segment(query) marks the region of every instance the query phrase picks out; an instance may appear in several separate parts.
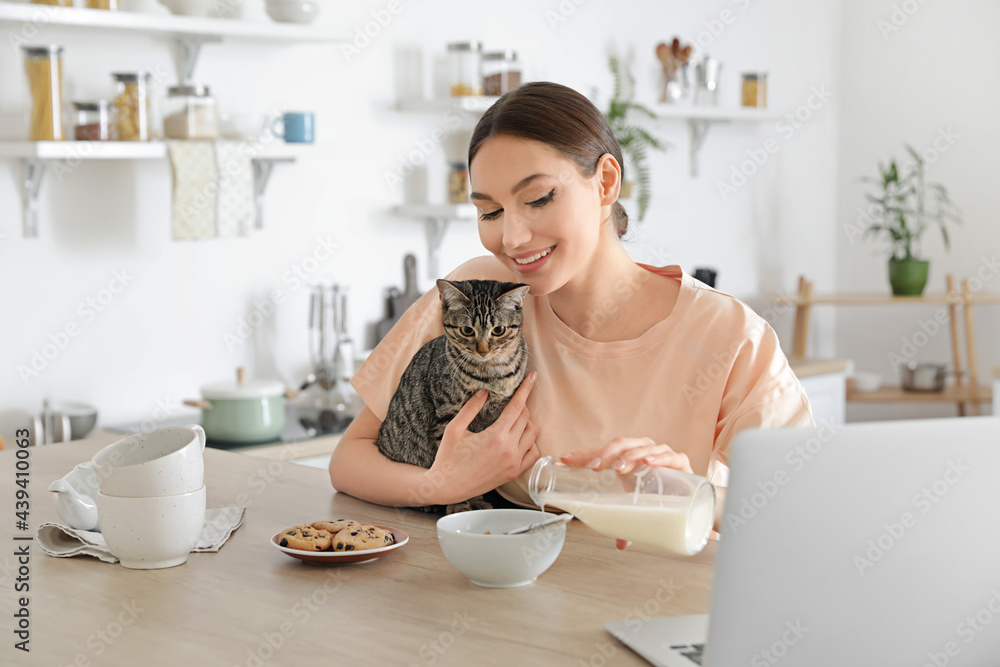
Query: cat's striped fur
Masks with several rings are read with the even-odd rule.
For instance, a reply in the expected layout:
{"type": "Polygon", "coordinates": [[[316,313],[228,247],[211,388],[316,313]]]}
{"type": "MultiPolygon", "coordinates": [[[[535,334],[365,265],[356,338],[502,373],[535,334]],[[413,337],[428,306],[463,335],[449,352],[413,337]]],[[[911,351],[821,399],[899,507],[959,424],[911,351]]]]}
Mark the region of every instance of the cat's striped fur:
{"type": "MultiPolygon", "coordinates": [[[[484,430],[496,420],[526,375],[527,347],[522,334],[522,302],[529,289],[527,285],[483,280],[455,281],[437,280],[442,306],[442,321],[445,333],[421,347],[408,365],[391,400],[376,441],[379,451],[392,460],[430,468],[434,460],[446,427],[477,389],[484,388],[491,392],[485,405],[468,428],[475,433],[484,430]]],[[[448,513],[491,507],[479,496],[446,508],[448,513]]],[[[439,508],[423,507],[429,511],[439,508]]]]}

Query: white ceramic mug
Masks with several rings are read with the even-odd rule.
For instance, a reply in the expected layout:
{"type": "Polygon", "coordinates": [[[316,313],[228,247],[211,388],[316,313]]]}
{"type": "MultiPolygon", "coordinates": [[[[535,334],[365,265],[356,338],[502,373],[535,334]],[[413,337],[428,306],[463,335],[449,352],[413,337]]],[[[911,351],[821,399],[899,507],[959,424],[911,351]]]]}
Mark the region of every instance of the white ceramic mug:
{"type": "Polygon", "coordinates": [[[195,491],[204,485],[204,470],[203,453],[206,443],[205,431],[199,425],[189,425],[184,427],[170,427],[155,429],[126,437],[100,450],[92,459],[93,466],[101,492],[107,495],[125,497],[152,497],[177,495],[195,491]]]}
{"type": "Polygon", "coordinates": [[[196,491],[177,495],[154,497],[119,497],[98,493],[98,513],[104,538],[110,551],[117,556],[124,567],[135,569],[154,569],[172,567],[185,563],[190,552],[195,546],[204,526],[206,507],[206,490],[203,486],[196,491]]]}

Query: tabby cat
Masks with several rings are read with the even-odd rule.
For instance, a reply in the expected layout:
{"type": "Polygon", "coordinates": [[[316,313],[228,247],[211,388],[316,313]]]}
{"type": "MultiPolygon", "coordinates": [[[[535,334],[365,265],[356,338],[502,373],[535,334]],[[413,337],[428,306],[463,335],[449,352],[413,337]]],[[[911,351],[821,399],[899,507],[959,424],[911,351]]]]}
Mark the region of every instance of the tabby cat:
{"type": "MultiPolygon", "coordinates": [[[[419,349],[402,375],[376,439],[379,451],[392,460],[430,468],[434,460],[446,426],[478,389],[484,388],[491,392],[484,407],[470,424],[469,431],[481,432],[497,419],[526,375],[527,347],[521,332],[523,299],[530,289],[527,285],[485,280],[452,281],[437,280],[441,302],[444,333],[419,349]]],[[[492,506],[480,496],[445,507],[448,514],[474,509],[488,509],[492,506]]],[[[438,507],[422,507],[426,511],[436,511],[438,507]]]]}

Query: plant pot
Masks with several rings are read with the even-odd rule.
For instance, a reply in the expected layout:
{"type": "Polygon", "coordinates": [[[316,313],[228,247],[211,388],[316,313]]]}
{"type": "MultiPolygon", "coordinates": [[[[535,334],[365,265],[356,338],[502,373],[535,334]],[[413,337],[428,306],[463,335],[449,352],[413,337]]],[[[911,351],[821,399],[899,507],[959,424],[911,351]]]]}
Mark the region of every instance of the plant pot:
{"type": "Polygon", "coordinates": [[[627,199],[631,197],[633,186],[633,182],[629,181],[623,181],[620,188],[619,199],[627,199]]]}
{"type": "Polygon", "coordinates": [[[897,260],[893,258],[889,260],[889,277],[893,294],[900,296],[918,296],[922,294],[928,280],[929,260],[897,260]]]}

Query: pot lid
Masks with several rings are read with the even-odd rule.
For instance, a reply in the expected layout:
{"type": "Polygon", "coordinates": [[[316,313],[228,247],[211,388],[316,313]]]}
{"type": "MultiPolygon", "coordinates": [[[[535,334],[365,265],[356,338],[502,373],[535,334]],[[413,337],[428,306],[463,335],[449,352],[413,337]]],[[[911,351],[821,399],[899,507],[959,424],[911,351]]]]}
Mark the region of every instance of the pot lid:
{"type": "Polygon", "coordinates": [[[272,397],[284,394],[285,390],[283,383],[275,380],[246,380],[244,369],[240,368],[237,372],[237,379],[233,381],[227,381],[208,384],[201,387],[201,394],[204,399],[244,399],[251,398],[272,397]]]}

